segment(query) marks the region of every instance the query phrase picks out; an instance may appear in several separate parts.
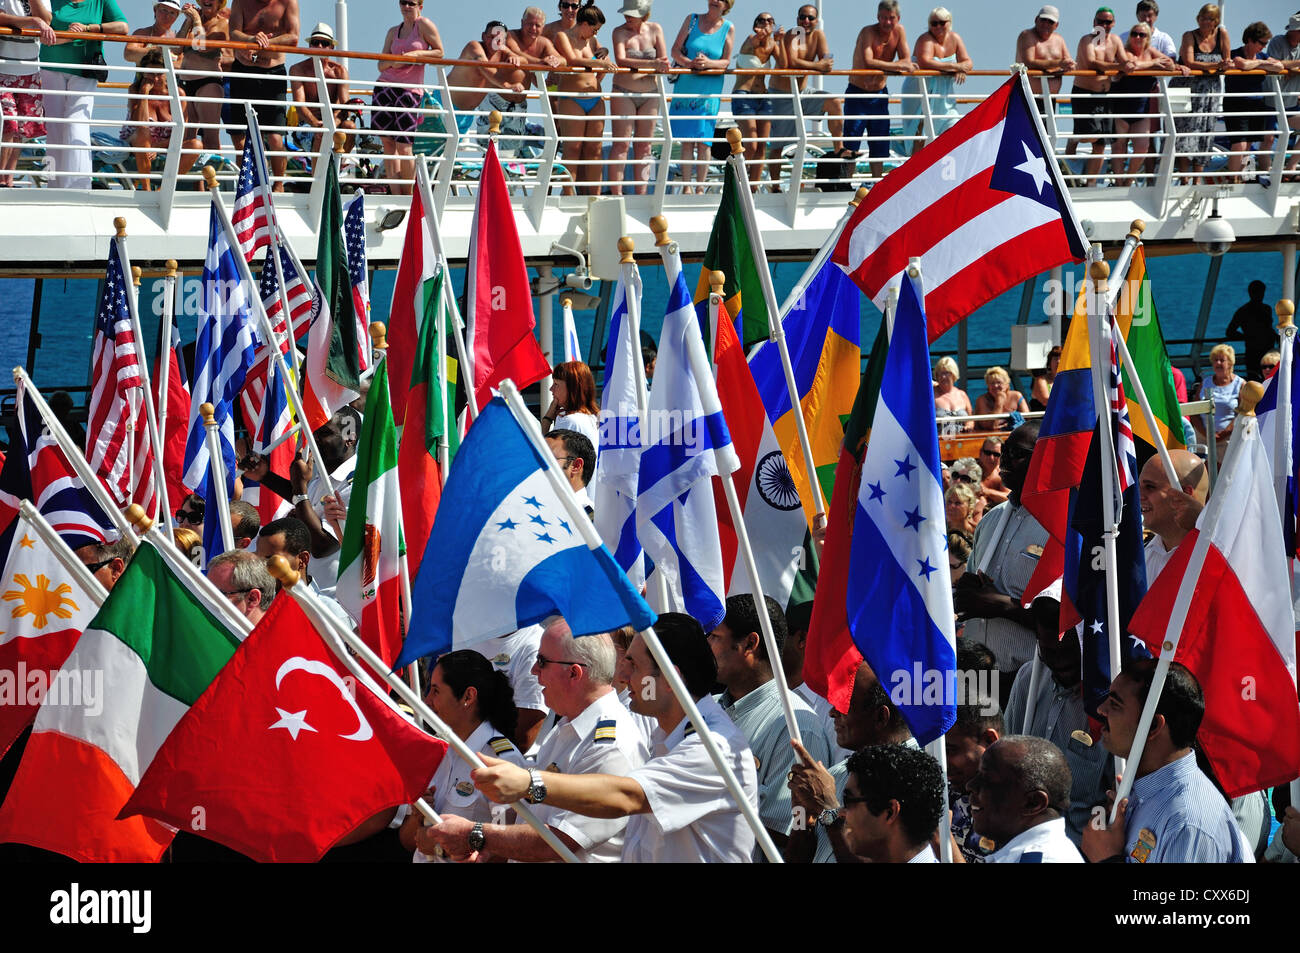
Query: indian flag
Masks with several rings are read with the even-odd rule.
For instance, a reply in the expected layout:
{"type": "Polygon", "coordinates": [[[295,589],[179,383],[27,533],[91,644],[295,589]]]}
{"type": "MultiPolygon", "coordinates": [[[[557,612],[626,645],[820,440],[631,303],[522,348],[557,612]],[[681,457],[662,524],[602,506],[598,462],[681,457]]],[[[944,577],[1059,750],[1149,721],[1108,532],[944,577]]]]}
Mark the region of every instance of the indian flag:
{"type": "Polygon", "coordinates": [[[101,683],[104,692],[42,705],[12,787],[0,811],[0,841],[17,842],[60,853],[82,862],[156,862],[168,846],[175,831],[154,821],[138,817],[116,819],[165,738],[233,654],[239,642],[202,596],[183,583],[168,563],[173,558],[144,541],[65,662],[63,672],[80,672],[82,683],[101,683]]]}
{"type": "Polygon", "coordinates": [[[336,597],[353,619],[359,619],[362,638],[391,666],[402,645],[401,564],[405,560],[397,463],[398,444],[389,397],[387,361],[378,364],[371,381],[357,455],[357,463],[341,549],[336,597]]]}

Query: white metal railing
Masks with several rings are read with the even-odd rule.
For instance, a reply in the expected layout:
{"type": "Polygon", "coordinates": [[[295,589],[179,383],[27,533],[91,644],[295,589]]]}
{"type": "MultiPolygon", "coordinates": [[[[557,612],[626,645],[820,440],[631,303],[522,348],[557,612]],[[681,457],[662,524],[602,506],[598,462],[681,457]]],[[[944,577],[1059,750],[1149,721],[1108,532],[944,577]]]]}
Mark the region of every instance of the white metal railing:
{"type": "MultiPolygon", "coordinates": [[[[1251,94],[1220,94],[1211,110],[1192,114],[1188,91],[1170,87],[1171,76],[1157,76],[1149,114],[1117,113],[1120,120],[1145,122],[1159,128],[1099,137],[1075,131],[1068,111],[1071,94],[1048,94],[1046,77],[1033,79],[1046,106],[1045,125],[1073,189],[1103,185],[1152,190],[1162,204],[1175,186],[1193,184],[1233,185],[1252,178],[1275,200],[1283,185],[1285,167],[1298,164],[1300,150],[1289,145],[1289,121],[1300,123],[1300,110],[1287,111],[1280,76],[1267,75],[1261,100],[1233,116],[1273,122],[1272,144],[1265,150],[1266,131],[1239,153],[1221,149],[1224,106],[1251,94]],[[1180,128],[1199,119],[1211,126],[1194,144],[1180,128]],[[1243,169],[1228,168],[1239,154],[1243,169]]],[[[617,140],[627,147],[627,160],[616,167],[610,158],[613,100],[643,95],[607,89],[589,94],[528,91],[520,105],[506,114],[498,142],[513,192],[536,224],[547,206],[585,204],[585,194],[645,192],[654,211],[682,201],[681,140],[672,133],[673,86],[664,74],[655,74],[657,108],[617,140]],[[586,95],[601,97],[591,116],[567,116],[560,104],[586,95]],[[599,136],[575,134],[579,122],[599,121],[599,136]]],[[[344,110],[353,116],[341,178],[345,188],[397,192],[410,186],[407,174],[397,175],[398,134],[373,128],[380,114],[411,113],[420,125],[407,136],[415,159],[429,164],[439,208],[457,195],[471,196],[487,141],[492,91],[449,86],[447,67],[433,66],[418,109],[374,105],[375,82],[346,80],[353,102],[320,109],[334,87],[315,58],[315,90],[304,91],[307,105],[319,112],[322,126],[262,123],[262,132],[285,140],[269,151],[277,188],[321,194],[324,164],[344,110]],[[456,94],[482,94],[482,102],[467,111],[452,107],[456,94]]],[[[839,123],[850,120],[856,93],[806,91],[802,97],[773,93],[768,97],[781,112],[757,117],[733,115],[731,92],[721,93],[716,139],[738,122],[754,142],[746,159],[754,187],[779,189],[792,215],[806,192],[869,185],[953,121],[950,109],[967,110],[981,99],[977,96],[952,97],[927,87],[934,77],[915,76],[916,92],[892,93],[889,136],[863,134],[860,155],[849,165],[822,161],[842,140],[839,123]],[[807,103],[834,103],[831,116],[804,114],[807,103]],[[771,136],[770,124],[793,119],[793,128],[771,136]],[[872,143],[889,147],[886,156],[867,156],[872,143]]],[[[165,222],[176,192],[201,188],[203,163],[216,166],[223,188],[232,188],[238,158],[228,138],[242,129],[242,109],[236,107],[225,122],[198,123],[192,105],[230,100],[182,97],[173,58],[165,48],[163,68],[171,114],[170,142],[157,148],[122,141],[121,132],[159,124],[129,119],[131,103],[160,100],[124,88],[140,71],[132,66],[109,66],[109,81],[91,92],[91,143],[24,142],[16,182],[22,186],[46,186],[72,150],[90,151],[95,187],[159,189],[165,222]],[[222,149],[202,149],[196,141],[216,134],[222,149]],[[157,156],[146,170],[136,168],[137,156],[157,156]]],[[[713,193],[721,188],[721,163],[711,158],[702,188],[713,193]]],[[[186,68],[184,77],[228,75],[186,68]]],[[[48,89],[45,101],[75,94],[48,89]]],[[[47,128],[70,120],[47,115],[47,128]]],[[[773,88],[787,77],[770,77],[773,88]]],[[[289,94],[280,106],[293,106],[289,94]]]]}

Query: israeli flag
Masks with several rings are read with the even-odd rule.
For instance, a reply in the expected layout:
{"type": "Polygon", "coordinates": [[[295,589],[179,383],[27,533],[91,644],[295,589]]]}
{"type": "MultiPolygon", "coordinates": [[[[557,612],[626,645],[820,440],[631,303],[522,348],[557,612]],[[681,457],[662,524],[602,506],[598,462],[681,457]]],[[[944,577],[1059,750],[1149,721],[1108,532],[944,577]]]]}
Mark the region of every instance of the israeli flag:
{"type": "Polygon", "coordinates": [[[853,640],[906,720],[921,746],[941,737],[955,722],[955,631],[950,570],[947,558],[946,528],[925,314],[922,308],[923,292],[915,278],[904,276],[879,397],[864,461],[851,543],[846,609],[853,640]]]}
{"type": "MultiPolygon", "coordinates": [[[[629,288],[621,273],[612,298],[609,322],[605,379],[601,398],[598,461],[591,487],[595,527],[617,563],[638,588],[644,584],[643,550],[636,534],[636,498],[641,446],[641,417],[639,407],[639,383],[644,377],[639,337],[628,309],[629,288]]],[[[630,290],[639,304],[641,292],[638,281],[630,290]]]]}
{"type": "MultiPolygon", "coordinates": [[[[677,257],[665,259],[670,289],[656,364],[656,376],[643,426],[636,510],[637,532],[645,551],[666,583],[667,605],[656,605],[659,610],[684,611],[698,620],[707,632],[720,622],[725,612],[725,579],[711,477],[728,475],[740,467],[716,390],[696,313],[677,257]]],[[[647,589],[651,597],[658,600],[660,587],[652,580],[647,589]]]]}
{"type": "Polygon", "coordinates": [[[427,655],[437,656],[541,622],[553,614],[563,615],[575,636],[611,631],[629,623],[639,631],[654,624],[656,617],[603,545],[588,548],[578,527],[545,475],[546,462],[541,458],[499,395],[484,408],[456,454],[412,593],[413,610],[410,629],[395,669],[427,655]]]}
{"type": "Polygon", "coordinates": [[[209,242],[202,278],[203,295],[196,336],[195,373],[190,404],[190,420],[184,459],[183,483],[205,499],[209,516],[204,525],[204,547],[208,559],[224,551],[215,498],[224,491],[227,501],[233,496],[236,468],[232,406],[254,362],[256,343],[248,293],[214,204],[211,213],[209,242]],[[199,409],[204,402],[213,404],[225,467],[225,486],[217,486],[211,469],[204,425],[199,409]]]}

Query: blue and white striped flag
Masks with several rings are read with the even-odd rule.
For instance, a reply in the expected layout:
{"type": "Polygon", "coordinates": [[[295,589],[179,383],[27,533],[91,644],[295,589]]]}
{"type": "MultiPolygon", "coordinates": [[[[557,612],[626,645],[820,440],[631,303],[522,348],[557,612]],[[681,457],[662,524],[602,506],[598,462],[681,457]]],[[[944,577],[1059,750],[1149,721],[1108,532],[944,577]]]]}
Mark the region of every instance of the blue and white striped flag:
{"type": "Polygon", "coordinates": [[[243,285],[234,255],[214,205],[211,214],[209,243],[202,279],[203,295],[196,336],[195,366],[183,482],[205,499],[207,516],[204,525],[204,548],[208,560],[224,550],[214,497],[220,492],[230,499],[234,489],[235,467],[233,402],[243,386],[255,355],[255,338],[248,300],[254,290],[243,285]],[[205,401],[213,404],[226,471],[225,487],[214,486],[200,407],[205,401]]]}
{"type": "Polygon", "coordinates": [[[641,446],[641,425],[637,381],[645,376],[637,367],[642,359],[638,336],[628,313],[628,293],[632,293],[639,304],[641,293],[639,280],[629,289],[621,273],[611,301],[604,382],[601,396],[598,461],[591,487],[595,527],[619,565],[638,588],[644,583],[644,563],[642,546],[636,535],[636,498],[641,446]]]}
{"type": "Polygon", "coordinates": [[[879,397],[863,465],[851,542],[846,605],[849,627],[855,643],[923,746],[942,736],[955,721],[955,633],[951,577],[947,558],[946,527],[922,288],[917,280],[904,276],[879,397]]]}
{"type": "Polygon", "coordinates": [[[584,360],[576,328],[572,307],[566,298],[563,309],[564,360],[567,362],[584,360]]]}
{"type": "MultiPolygon", "coordinates": [[[[670,604],[656,607],[658,611],[684,611],[698,620],[708,632],[722,620],[725,610],[725,577],[711,477],[727,477],[740,466],[722,411],[693,303],[681,270],[680,260],[674,255],[665,259],[670,290],[656,364],[656,374],[643,427],[636,510],[637,532],[645,551],[667,583],[670,604]]],[[[658,586],[652,581],[647,590],[652,602],[659,598],[658,586]]]]}

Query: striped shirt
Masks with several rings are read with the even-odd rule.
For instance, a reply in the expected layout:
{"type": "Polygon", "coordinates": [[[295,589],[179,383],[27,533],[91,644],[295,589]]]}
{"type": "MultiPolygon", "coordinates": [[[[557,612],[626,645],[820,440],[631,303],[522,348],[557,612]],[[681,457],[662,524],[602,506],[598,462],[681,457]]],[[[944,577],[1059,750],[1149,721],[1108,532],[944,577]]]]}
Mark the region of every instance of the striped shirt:
{"type": "Polygon", "coordinates": [[[1135,781],[1129,801],[1126,823],[1126,860],[1131,863],[1254,863],[1254,858],[1223,797],[1197,766],[1194,753],[1188,752],[1185,756],[1135,781]]]}
{"type": "MultiPolygon", "coordinates": [[[[1047,532],[1025,508],[1007,501],[991,509],[978,524],[968,565],[971,571],[983,571],[991,578],[997,590],[1019,602],[1039,560],[1048,537],[1047,532]]],[[[1035,636],[1032,630],[1006,618],[967,619],[963,632],[966,638],[985,645],[993,652],[1000,672],[1013,673],[1033,656],[1036,646],[1035,636]]]]}

